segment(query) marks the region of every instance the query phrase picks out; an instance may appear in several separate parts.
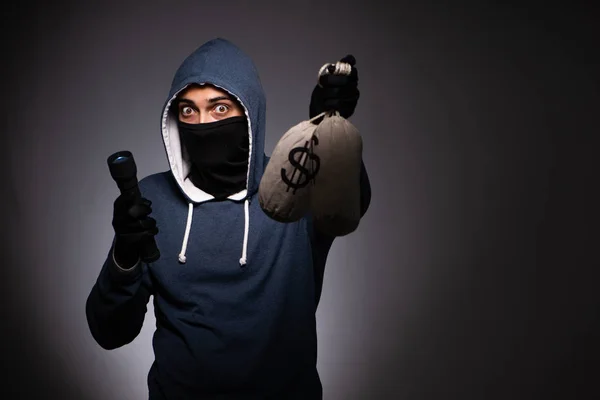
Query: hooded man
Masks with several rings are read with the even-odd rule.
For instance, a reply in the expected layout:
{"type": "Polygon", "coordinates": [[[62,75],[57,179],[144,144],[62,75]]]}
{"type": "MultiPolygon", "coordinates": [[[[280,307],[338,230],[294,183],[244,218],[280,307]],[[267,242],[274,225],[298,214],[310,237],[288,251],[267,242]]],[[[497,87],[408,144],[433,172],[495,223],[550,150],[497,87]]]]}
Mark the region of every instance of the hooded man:
{"type": "MultiPolygon", "coordinates": [[[[151,294],[157,322],[152,342],[155,358],[148,375],[149,399],[322,399],[322,387],[316,367],[317,360],[316,311],[320,296],[326,259],[334,238],[321,233],[309,215],[294,223],[278,223],[264,213],[257,200],[259,183],[269,159],[264,153],[265,123],[265,97],[255,65],[246,54],[228,40],[217,38],[204,44],[186,58],[176,73],[161,115],[161,130],[170,170],[145,177],[138,183],[143,197],[139,202],[123,194],[116,199],[112,224],[115,232],[114,241],[86,303],[87,320],[94,339],[105,349],[114,349],[132,342],[141,330],[151,294]],[[142,262],[140,256],[141,242],[153,236],[161,253],[155,262],[142,262]]],[[[348,77],[326,77],[313,90],[309,113],[312,117],[327,109],[336,108],[347,118],[353,113],[358,97],[356,70],[348,77]]],[[[361,178],[362,216],[370,203],[370,184],[363,164],[361,178]]]]}

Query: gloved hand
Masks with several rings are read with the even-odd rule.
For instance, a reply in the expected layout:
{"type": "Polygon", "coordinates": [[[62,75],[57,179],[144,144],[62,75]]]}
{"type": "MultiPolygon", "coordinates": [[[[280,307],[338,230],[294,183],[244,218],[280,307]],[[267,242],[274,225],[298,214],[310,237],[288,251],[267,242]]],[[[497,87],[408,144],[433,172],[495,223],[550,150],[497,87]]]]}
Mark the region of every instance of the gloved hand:
{"type": "Polygon", "coordinates": [[[158,232],[156,221],[148,215],[152,212],[150,200],[143,198],[136,200],[132,195],[122,194],[114,201],[113,217],[112,224],[115,233],[114,254],[116,260],[120,267],[127,269],[134,266],[141,257],[143,245],[148,239],[152,239],[158,232]]]}
{"type": "Polygon", "coordinates": [[[350,75],[334,75],[330,73],[321,76],[319,79],[320,86],[317,84],[313,90],[311,97],[309,112],[309,117],[312,118],[325,111],[335,110],[339,112],[341,116],[347,119],[354,113],[360,94],[358,87],[358,72],[355,66],[356,62],[355,58],[351,55],[347,55],[339,61],[350,64],[351,68],[350,75]]]}

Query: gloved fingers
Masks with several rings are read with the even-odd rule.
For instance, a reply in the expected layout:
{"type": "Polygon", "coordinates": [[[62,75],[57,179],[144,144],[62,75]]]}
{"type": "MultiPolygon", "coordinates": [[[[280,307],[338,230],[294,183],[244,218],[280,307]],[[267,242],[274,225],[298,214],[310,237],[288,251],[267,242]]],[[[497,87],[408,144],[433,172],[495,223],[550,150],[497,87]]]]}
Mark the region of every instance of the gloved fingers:
{"type": "Polygon", "coordinates": [[[323,100],[327,101],[331,99],[346,100],[357,100],[360,94],[360,93],[357,87],[327,87],[323,89],[321,95],[323,100]]]}
{"type": "Polygon", "coordinates": [[[148,203],[151,203],[148,201],[144,201],[146,202],[142,202],[136,203],[128,209],[128,215],[133,218],[135,219],[139,219],[145,217],[151,213],[152,209],[148,203]]]}
{"type": "Polygon", "coordinates": [[[353,102],[343,101],[331,101],[324,104],[323,108],[328,111],[337,111],[341,117],[346,118],[346,119],[353,115],[355,109],[355,105],[353,102]]]}
{"type": "Polygon", "coordinates": [[[334,110],[339,112],[342,117],[348,118],[353,114],[360,96],[360,92],[357,87],[343,88],[344,87],[324,88],[315,87],[311,99],[309,114],[311,118],[319,114],[324,111],[330,111],[334,110]]]}
{"type": "Polygon", "coordinates": [[[158,234],[159,230],[157,226],[155,226],[150,229],[146,230],[144,233],[144,238],[145,240],[149,240],[151,239],[158,234]]]}
{"type": "Polygon", "coordinates": [[[126,213],[129,207],[131,207],[134,203],[135,205],[135,198],[130,195],[126,194],[121,194],[117,197],[113,203],[113,206],[116,213],[126,213]]]}
{"type": "Polygon", "coordinates": [[[328,74],[323,76],[319,77],[319,82],[321,86],[325,88],[328,87],[336,87],[353,86],[357,86],[357,80],[353,76],[328,74]]]}
{"type": "Polygon", "coordinates": [[[129,217],[119,217],[117,216],[113,218],[112,225],[116,234],[125,234],[140,233],[145,231],[152,232],[154,234],[158,233],[156,220],[150,217],[144,217],[136,219],[129,217]]]}
{"type": "Polygon", "coordinates": [[[350,54],[349,54],[344,57],[340,59],[340,62],[347,63],[351,66],[354,67],[355,63],[356,65],[356,60],[354,56],[350,54]]]}
{"type": "Polygon", "coordinates": [[[119,233],[117,236],[117,241],[121,252],[135,253],[139,251],[140,245],[144,238],[147,234],[144,232],[131,232],[129,233],[119,233]]]}
{"type": "Polygon", "coordinates": [[[360,94],[358,87],[358,71],[355,66],[356,62],[354,55],[348,54],[338,62],[346,63],[351,66],[349,75],[334,74],[335,66],[329,65],[327,71],[329,72],[319,76],[318,83],[312,93],[309,111],[309,116],[312,118],[324,111],[337,111],[343,118],[348,118],[354,113],[360,94]]]}
{"type": "Polygon", "coordinates": [[[151,207],[152,203],[150,200],[143,197],[138,198],[134,193],[130,192],[126,192],[120,194],[115,200],[113,204],[120,207],[126,207],[128,208],[137,203],[145,204],[151,207]]]}
{"type": "Polygon", "coordinates": [[[140,203],[141,203],[149,207],[153,206],[152,205],[152,202],[148,199],[143,197],[141,198],[140,199],[140,203]]]}
{"type": "Polygon", "coordinates": [[[339,61],[350,65],[351,67],[350,75],[349,76],[352,80],[357,81],[358,79],[358,70],[355,66],[356,62],[356,60],[354,56],[350,54],[348,54],[339,61]]]}
{"type": "Polygon", "coordinates": [[[351,81],[358,82],[358,70],[356,67],[352,67],[351,70],[351,72],[349,76],[351,81]]]}
{"type": "Polygon", "coordinates": [[[139,225],[144,231],[153,232],[157,231],[157,225],[156,220],[150,217],[145,217],[147,218],[140,219],[138,223],[139,223],[139,225]]]}
{"type": "Polygon", "coordinates": [[[149,200],[142,198],[138,198],[134,193],[123,193],[115,199],[113,206],[113,214],[114,218],[120,220],[133,218],[136,219],[148,215],[151,211],[151,203],[149,200]]]}
{"type": "Polygon", "coordinates": [[[115,229],[115,233],[119,239],[120,242],[126,243],[130,246],[138,245],[141,241],[146,239],[150,239],[157,235],[159,231],[158,227],[153,224],[148,224],[150,225],[147,229],[143,228],[141,223],[139,221],[136,226],[118,227],[115,229]]]}
{"type": "Polygon", "coordinates": [[[325,99],[323,103],[323,107],[327,110],[335,109],[338,107],[356,107],[358,96],[354,96],[356,97],[346,98],[345,99],[335,98],[325,99]]]}

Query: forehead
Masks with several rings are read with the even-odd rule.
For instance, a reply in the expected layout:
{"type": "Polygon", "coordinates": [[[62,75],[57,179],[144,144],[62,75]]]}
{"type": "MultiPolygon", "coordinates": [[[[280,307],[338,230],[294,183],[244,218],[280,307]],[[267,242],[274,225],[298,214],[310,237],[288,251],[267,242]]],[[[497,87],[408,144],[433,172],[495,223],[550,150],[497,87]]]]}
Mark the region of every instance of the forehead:
{"type": "Polygon", "coordinates": [[[216,97],[221,96],[230,96],[227,92],[214,86],[207,84],[204,85],[192,84],[182,91],[178,96],[180,98],[187,97],[185,98],[203,99],[207,99],[216,97]]]}

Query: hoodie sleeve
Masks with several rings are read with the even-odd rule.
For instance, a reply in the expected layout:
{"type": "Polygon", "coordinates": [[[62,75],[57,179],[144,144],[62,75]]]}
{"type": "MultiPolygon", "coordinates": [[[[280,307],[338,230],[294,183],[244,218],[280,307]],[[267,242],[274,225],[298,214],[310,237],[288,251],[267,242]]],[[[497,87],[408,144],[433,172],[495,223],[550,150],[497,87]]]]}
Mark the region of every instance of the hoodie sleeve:
{"type": "Polygon", "coordinates": [[[359,180],[360,188],[360,198],[361,208],[360,217],[362,218],[366,213],[370,205],[371,199],[371,187],[370,182],[364,161],[365,160],[361,160],[361,165],[360,182],[359,180]]]}
{"type": "MultiPolygon", "coordinates": [[[[316,306],[319,303],[323,282],[325,266],[328,255],[336,237],[321,232],[315,225],[312,217],[308,219],[309,223],[309,231],[311,242],[313,265],[315,277],[316,291],[316,306]]],[[[363,160],[361,161],[360,190],[360,196],[361,210],[360,214],[361,218],[365,215],[370,205],[371,197],[371,187],[367,171],[363,160]]]]}
{"type": "Polygon", "coordinates": [[[141,330],[147,309],[147,303],[152,292],[150,279],[148,275],[147,265],[139,261],[131,269],[123,269],[116,262],[114,258],[114,241],[107,258],[103,265],[96,282],[92,288],[86,303],[86,315],[90,331],[97,343],[103,348],[109,350],[123,346],[133,341],[141,330]]]}

